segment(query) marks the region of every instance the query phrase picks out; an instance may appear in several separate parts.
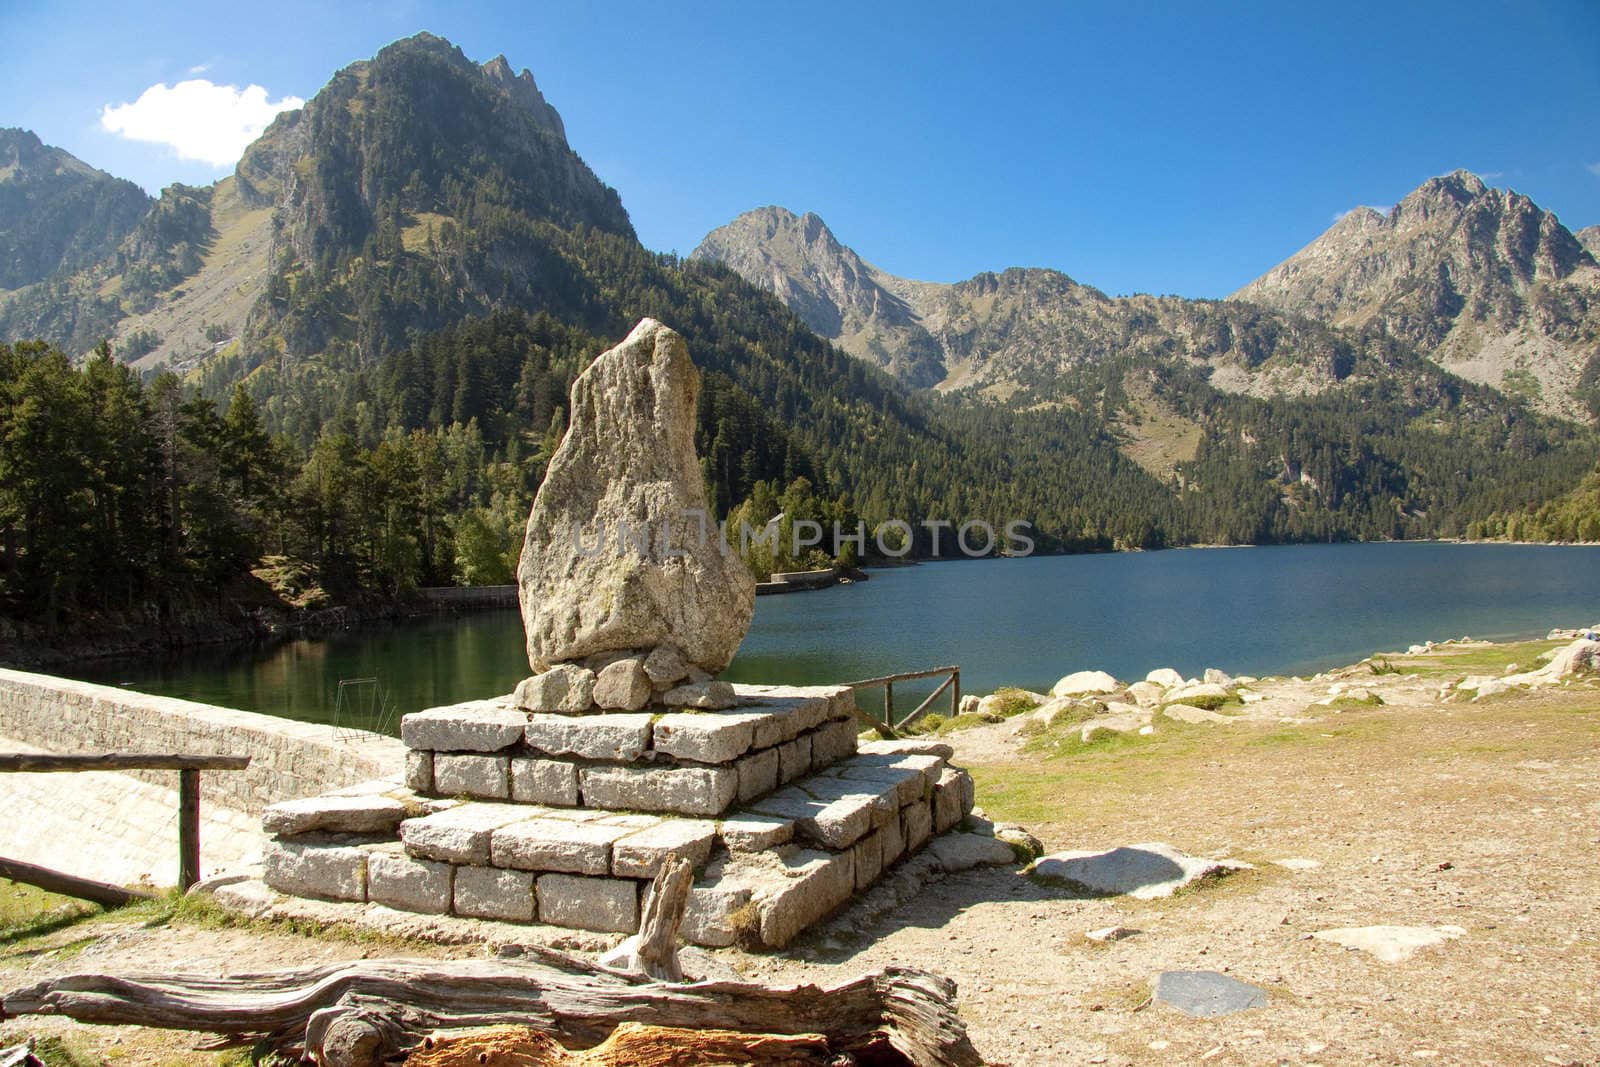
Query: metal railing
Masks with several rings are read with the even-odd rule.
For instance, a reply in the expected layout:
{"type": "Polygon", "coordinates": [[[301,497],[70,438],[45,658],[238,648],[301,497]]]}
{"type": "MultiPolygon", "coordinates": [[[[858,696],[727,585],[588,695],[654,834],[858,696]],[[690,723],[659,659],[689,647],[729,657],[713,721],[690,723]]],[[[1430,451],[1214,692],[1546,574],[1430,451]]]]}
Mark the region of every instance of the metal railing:
{"type": "Polygon", "coordinates": [[[882,686],[884,693],[883,717],[879,719],[868,713],[875,725],[894,733],[904,729],[925,714],[941,694],[950,689],[950,713],[952,717],[958,712],[960,701],[960,667],[953,665],[920,671],[900,673],[846,683],[855,691],[882,686]],[[903,718],[897,720],[894,708],[894,684],[939,676],[948,676],[917,707],[903,718]]]}

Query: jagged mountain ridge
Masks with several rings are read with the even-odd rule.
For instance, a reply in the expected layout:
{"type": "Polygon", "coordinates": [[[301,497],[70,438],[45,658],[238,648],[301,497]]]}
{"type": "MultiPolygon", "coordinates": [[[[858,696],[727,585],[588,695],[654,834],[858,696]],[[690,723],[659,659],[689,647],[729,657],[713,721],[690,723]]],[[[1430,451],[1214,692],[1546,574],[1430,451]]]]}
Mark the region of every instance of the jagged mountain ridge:
{"type": "Polygon", "coordinates": [[[835,238],[820,218],[769,206],[745,214],[708,235],[690,258],[721,262],[780,297],[815,331],[912,385],[981,392],[998,398],[1050,402],[1062,377],[1127,354],[1208,366],[1212,385],[1227,392],[1261,396],[1306,395],[1332,387],[1366,365],[1367,344],[1360,338],[1339,335],[1314,321],[1224,302],[1145,296],[1113,298],[1056,270],[1016,267],[951,284],[907,280],[877,269],[835,238]]]}
{"type": "Polygon", "coordinates": [[[0,290],[20,289],[62,271],[80,269],[107,254],[135,226],[150,208],[151,200],[136,184],[95,169],[62,149],[44,144],[29,130],[0,128],[0,290]]]}
{"type": "Polygon", "coordinates": [[[1511,190],[1491,188],[1469,171],[1457,171],[1425,182],[1385,214],[1363,207],[1351,211],[1295,255],[1237,291],[1230,299],[1310,316],[1340,327],[1377,329],[1403,340],[1458,375],[1527,397],[1546,412],[1579,417],[1588,402],[1583,378],[1600,354],[1600,266],[1586,243],[1528,198],[1511,190]]]}

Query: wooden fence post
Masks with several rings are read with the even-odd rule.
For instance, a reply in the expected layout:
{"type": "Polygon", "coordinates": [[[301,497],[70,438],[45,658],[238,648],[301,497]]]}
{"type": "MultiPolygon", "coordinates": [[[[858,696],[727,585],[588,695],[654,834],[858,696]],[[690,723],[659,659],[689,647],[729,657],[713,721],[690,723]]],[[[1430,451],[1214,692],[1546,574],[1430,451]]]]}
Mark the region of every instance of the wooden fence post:
{"type": "Polygon", "coordinates": [[[179,812],[178,820],[179,832],[179,891],[187,892],[200,878],[200,773],[199,769],[185,768],[180,771],[179,812]]]}

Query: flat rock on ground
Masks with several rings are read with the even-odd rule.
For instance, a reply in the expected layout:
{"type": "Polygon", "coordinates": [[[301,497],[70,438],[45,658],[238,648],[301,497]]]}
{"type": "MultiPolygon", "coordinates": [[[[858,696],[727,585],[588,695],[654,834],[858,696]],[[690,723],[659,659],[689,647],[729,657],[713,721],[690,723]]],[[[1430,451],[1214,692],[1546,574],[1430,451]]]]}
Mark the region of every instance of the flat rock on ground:
{"type": "Polygon", "coordinates": [[[1144,900],[1168,896],[1179,888],[1200,879],[1248,868],[1248,864],[1194,857],[1164,843],[1148,843],[1118,847],[1105,851],[1073,851],[1044,856],[1028,872],[1039,878],[1078,885],[1095,894],[1108,896],[1125,895],[1144,900]]]}
{"type": "Polygon", "coordinates": [[[1410,959],[1421,949],[1432,947],[1464,936],[1467,931],[1458,926],[1448,925],[1434,927],[1430,926],[1375,925],[1371,926],[1321,930],[1314,933],[1316,938],[1342,945],[1350,949],[1364,951],[1387,963],[1399,963],[1410,959]]]}
{"type": "Polygon", "coordinates": [[[1168,971],[1158,976],[1152,998],[1158,1003],[1164,1003],[1193,1016],[1214,1017],[1265,1006],[1268,1001],[1265,990],[1217,972],[1207,971],[1168,971]]]}

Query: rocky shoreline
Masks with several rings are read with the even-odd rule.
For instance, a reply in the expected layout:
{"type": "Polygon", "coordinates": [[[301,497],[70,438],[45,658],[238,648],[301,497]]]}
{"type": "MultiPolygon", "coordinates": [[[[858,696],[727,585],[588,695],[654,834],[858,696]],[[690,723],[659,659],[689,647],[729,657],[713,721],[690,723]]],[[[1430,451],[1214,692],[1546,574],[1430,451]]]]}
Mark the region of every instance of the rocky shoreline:
{"type": "Polygon", "coordinates": [[[1141,680],[1126,683],[1101,670],[1081,670],[1064,676],[1046,693],[1005,686],[985,696],[964,695],[956,718],[946,721],[931,717],[922,727],[942,732],[1002,723],[1009,740],[1024,741],[1049,731],[1060,746],[1067,743],[1083,745],[1115,735],[1151,736],[1164,727],[1248,723],[1304,724],[1325,713],[1382,704],[1472,702],[1508,693],[1570,684],[1600,674],[1600,622],[1584,627],[1551,629],[1543,640],[1552,646],[1537,652],[1534,664],[1512,664],[1495,674],[1476,669],[1473,653],[1525,645],[1530,642],[1489,642],[1468,637],[1410,645],[1405,651],[1376,652],[1357,663],[1305,676],[1256,678],[1208,667],[1200,677],[1187,678],[1172,668],[1153,669],[1141,680]],[[1461,658],[1460,671],[1423,669],[1422,661],[1432,657],[1461,658]]]}

